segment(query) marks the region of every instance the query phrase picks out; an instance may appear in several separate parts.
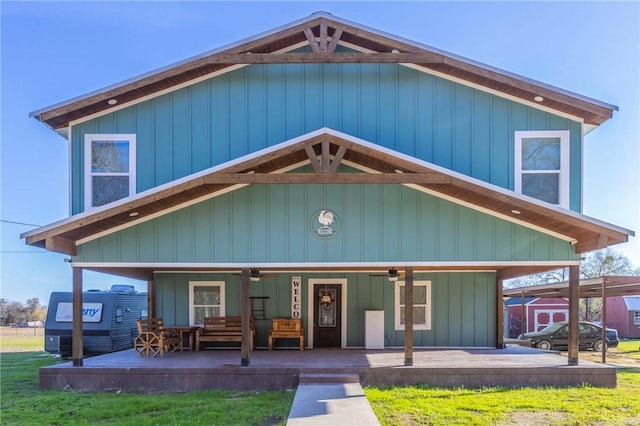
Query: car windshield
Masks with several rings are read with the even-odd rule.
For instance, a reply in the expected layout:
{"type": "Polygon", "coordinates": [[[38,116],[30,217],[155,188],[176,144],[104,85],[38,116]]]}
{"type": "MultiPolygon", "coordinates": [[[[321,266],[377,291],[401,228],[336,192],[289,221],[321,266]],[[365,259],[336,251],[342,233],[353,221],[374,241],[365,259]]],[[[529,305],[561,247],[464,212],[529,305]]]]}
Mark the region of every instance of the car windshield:
{"type": "Polygon", "coordinates": [[[540,332],[547,333],[552,333],[559,329],[560,328],[566,324],[564,323],[554,323],[541,330],[540,332]]]}

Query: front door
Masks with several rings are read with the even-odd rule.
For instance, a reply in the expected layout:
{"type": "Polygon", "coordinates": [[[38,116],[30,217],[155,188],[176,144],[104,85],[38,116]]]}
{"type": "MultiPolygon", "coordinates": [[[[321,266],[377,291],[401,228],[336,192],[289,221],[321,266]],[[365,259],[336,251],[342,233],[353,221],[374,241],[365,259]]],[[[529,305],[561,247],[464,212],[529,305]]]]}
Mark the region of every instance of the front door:
{"type": "Polygon", "coordinates": [[[341,322],[342,286],[339,284],[314,284],[313,290],[314,294],[313,346],[317,348],[337,348],[341,347],[341,322]]]}

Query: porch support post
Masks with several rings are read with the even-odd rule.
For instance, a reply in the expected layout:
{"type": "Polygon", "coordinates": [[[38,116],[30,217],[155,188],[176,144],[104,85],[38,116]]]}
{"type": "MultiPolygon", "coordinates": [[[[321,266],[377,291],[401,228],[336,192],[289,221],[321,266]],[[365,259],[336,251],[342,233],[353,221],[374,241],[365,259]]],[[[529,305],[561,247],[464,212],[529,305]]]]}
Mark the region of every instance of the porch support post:
{"type": "Polygon", "coordinates": [[[149,280],[151,281],[147,281],[147,317],[150,318],[155,318],[155,308],[154,303],[155,297],[154,293],[155,281],[153,280],[149,280]]]}
{"type": "Polygon", "coordinates": [[[496,284],[496,304],[497,302],[496,311],[497,312],[496,319],[496,349],[503,349],[506,347],[504,341],[504,312],[503,283],[503,279],[498,277],[496,284]]]}
{"type": "Polygon", "coordinates": [[[607,342],[606,337],[606,316],[607,312],[606,307],[606,286],[607,278],[603,276],[602,287],[602,295],[601,316],[602,334],[601,336],[603,344],[603,348],[601,356],[601,360],[602,364],[606,364],[606,351],[607,347],[606,342],[607,342]]]}
{"type": "Polygon", "coordinates": [[[578,357],[579,317],[579,265],[572,265],[569,268],[569,331],[568,336],[569,340],[568,345],[568,366],[578,366],[578,357]]]}
{"type": "Polygon", "coordinates": [[[525,300],[524,291],[521,291],[521,323],[520,328],[521,340],[525,340],[524,334],[528,331],[527,330],[525,304],[525,300]]]}
{"type": "Polygon", "coordinates": [[[414,295],[413,297],[414,283],[413,268],[408,266],[405,270],[405,299],[404,303],[405,307],[405,326],[404,345],[405,353],[404,366],[413,366],[413,315],[414,295]]]}
{"type": "Polygon", "coordinates": [[[73,281],[72,304],[72,362],[73,366],[83,366],[83,324],[82,319],[83,297],[82,293],[83,287],[83,269],[75,267],[74,266],[72,276],[73,281]]]}
{"type": "Polygon", "coordinates": [[[248,366],[250,362],[249,358],[250,346],[250,280],[249,269],[242,269],[241,274],[241,331],[242,335],[241,350],[241,366],[248,366]]]}

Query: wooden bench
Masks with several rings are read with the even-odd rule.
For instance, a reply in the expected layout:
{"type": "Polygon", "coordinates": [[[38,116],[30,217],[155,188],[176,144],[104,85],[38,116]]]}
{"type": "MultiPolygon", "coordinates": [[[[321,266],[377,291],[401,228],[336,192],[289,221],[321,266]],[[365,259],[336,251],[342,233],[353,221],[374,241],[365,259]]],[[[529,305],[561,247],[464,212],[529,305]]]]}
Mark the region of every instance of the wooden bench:
{"type": "Polygon", "coordinates": [[[178,350],[182,351],[182,342],[181,335],[170,328],[165,328],[161,318],[137,319],[137,325],[139,333],[134,342],[134,348],[139,355],[147,357],[150,356],[156,357],[159,353],[162,358],[164,352],[174,352],[178,350]]]}
{"type": "MultiPolygon", "coordinates": [[[[242,322],[240,316],[229,316],[225,317],[205,317],[203,327],[199,329],[196,335],[196,350],[199,351],[202,343],[211,342],[242,342],[242,322]]],[[[249,338],[250,350],[254,350],[254,341],[255,331],[252,317],[250,317],[250,323],[249,338]]]]}
{"type": "Polygon", "coordinates": [[[301,321],[300,319],[294,319],[280,318],[272,320],[272,328],[269,337],[269,350],[273,350],[273,340],[281,338],[292,339],[299,339],[299,347],[300,351],[304,350],[304,332],[301,321]]]}

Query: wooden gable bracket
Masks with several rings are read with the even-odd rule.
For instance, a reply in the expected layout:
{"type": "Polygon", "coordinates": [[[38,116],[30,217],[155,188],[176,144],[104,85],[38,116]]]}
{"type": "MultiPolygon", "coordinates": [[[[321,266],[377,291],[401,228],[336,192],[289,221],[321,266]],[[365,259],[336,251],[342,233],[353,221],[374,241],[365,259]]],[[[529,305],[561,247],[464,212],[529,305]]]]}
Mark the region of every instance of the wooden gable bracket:
{"type": "Polygon", "coordinates": [[[336,173],[337,170],[347,150],[346,145],[340,145],[337,152],[332,160],[330,157],[330,143],[328,140],[324,140],[319,143],[321,146],[321,154],[319,158],[315,151],[314,146],[317,144],[309,144],[305,145],[305,150],[316,173],[336,173]]]}
{"type": "Polygon", "coordinates": [[[342,35],[342,29],[335,29],[330,42],[328,40],[328,28],[326,19],[322,19],[320,23],[320,32],[319,43],[317,40],[311,28],[305,28],[304,33],[309,43],[311,48],[314,53],[333,53],[342,35]]]}
{"type": "Polygon", "coordinates": [[[47,237],[45,241],[45,246],[46,250],[62,253],[74,256],[77,255],[77,249],[75,241],[59,236],[47,237]]]}
{"type": "Polygon", "coordinates": [[[351,144],[334,141],[329,138],[315,138],[304,144],[304,149],[313,168],[315,173],[301,173],[289,172],[285,173],[235,172],[220,172],[211,174],[202,178],[202,184],[207,185],[250,184],[307,184],[311,183],[326,184],[452,184],[452,178],[445,174],[433,171],[407,172],[401,173],[397,172],[351,173],[338,173],[338,169],[349,148],[354,148],[351,144]]]}

